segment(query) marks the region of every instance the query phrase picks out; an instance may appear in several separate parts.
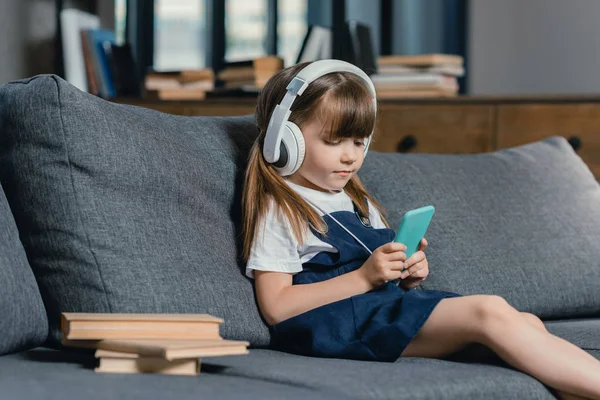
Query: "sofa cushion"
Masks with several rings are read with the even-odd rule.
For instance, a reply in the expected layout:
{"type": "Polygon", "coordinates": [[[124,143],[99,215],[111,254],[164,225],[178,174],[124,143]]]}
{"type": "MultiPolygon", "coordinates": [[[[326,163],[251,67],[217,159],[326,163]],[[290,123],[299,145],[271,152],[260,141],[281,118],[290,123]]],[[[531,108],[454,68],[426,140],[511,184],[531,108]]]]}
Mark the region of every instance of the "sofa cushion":
{"type": "Polygon", "coordinates": [[[208,313],[225,319],[220,331],[224,338],[247,340],[256,346],[268,344],[268,329],[259,315],[251,281],[244,276],[237,249],[240,215],[241,184],[246,156],[257,132],[252,117],[227,118],[217,117],[180,117],[142,108],[112,103],[80,91],[56,76],[40,76],[4,85],[0,90],[0,176],[48,311],[52,343],[57,343],[60,336],[60,312],[208,313]]]}
{"type": "Polygon", "coordinates": [[[38,346],[46,340],[48,329],[48,322],[44,306],[34,276],[19,238],[19,234],[4,193],[0,185],[0,354],[18,351],[38,346]]]}
{"type": "Polygon", "coordinates": [[[545,321],[545,325],[549,332],[566,340],[587,351],[600,351],[600,318],[588,318],[584,319],[577,319],[557,320],[545,321]]]}
{"type": "MultiPolygon", "coordinates": [[[[92,372],[96,362],[91,354],[60,352],[43,348],[39,348],[25,352],[0,357],[0,392],[14,400],[42,398],[51,400],[85,396],[88,400],[111,398],[142,399],[166,398],[189,399],[205,398],[236,399],[240,398],[285,399],[305,398],[314,399],[454,399],[484,398],[489,399],[555,399],[547,387],[534,378],[509,367],[497,357],[488,355],[478,360],[441,360],[421,358],[401,358],[395,363],[387,363],[306,357],[262,349],[251,349],[249,355],[207,358],[202,360],[202,371],[198,378],[145,374],[123,375],[99,374],[92,372]]],[[[600,360],[600,352],[589,350],[590,354],[600,360]]]]}
{"type": "MultiPolygon", "coordinates": [[[[224,367],[217,364],[211,364],[211,358],[202,359],[202,367],[200,375],[195,377],[154,374],[105,374],[95,373],[93,369],[97,363],[92,354],[71,353],[42,348],[38,348],[30,351],[0,357],[0,391],[2,399],[21,400],[37,399],[58,400],[83,398],[87,400],[121,399],[134,400],[175,399],[179,400],[216,399],[223,400],[254,399],[258,400],[273,399],[318,399],[322,400],[351,399],[352,397],[324,391],[302,385],[290,385],[283,382],[266,379],[255,379],[223,373],[224,367]]],[[[248,356],[244,356],[248,365],[258,366],[248,356]]]]}
{"type": "Polygon", "coordinates": [[[532,312],[542,317],[553,318],[600,315],[600,187],[588,168],[563,137],[553,137],[542,141],[489,153],[462,155],[370,153],[359,173],[365,185],[388,210],[391,227],[396,229],[403,213],[411,209],[430,204],[435,205],[436,211],[427,234],[429,246],[426,251],[429,263],[430,275],[421,285],[424,289],[450,290],[467,295],[481,293],[501,295],[519,310],[532,312]]]}
{"type": "Polygon", "coordinates": [[[323,358],[317,358],[281,353],[275,351],[259,349],[252,351],[249,358],[237,357],[221,357],[208,360],[211,365],[221,366],[223,374],[282,383],[292,386],[310,387],[321,392],[334,393],[358,399],[480,399],[554,399],[549,389],[533,377],[511,368],[492,353],[470,361],[420,358],[400,358],[396,363],[389,363],[323,358]]]}

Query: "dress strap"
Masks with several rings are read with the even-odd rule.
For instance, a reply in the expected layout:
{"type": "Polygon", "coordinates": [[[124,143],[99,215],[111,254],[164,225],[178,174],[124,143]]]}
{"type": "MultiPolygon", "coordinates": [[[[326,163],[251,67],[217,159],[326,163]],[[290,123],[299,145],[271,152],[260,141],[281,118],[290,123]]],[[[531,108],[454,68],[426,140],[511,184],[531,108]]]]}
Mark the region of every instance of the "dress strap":
{"type": "MultiPolygon", "coordinates": [[[[356,203],[353,200],[352,202],[354,210],[354,211],[357,217],[363,226],[368,227],[372,227],[370,219],[368,215],[365,216],[360,210],[356,203]]],[[[365,198],[367,202],[368,205],[368,200],[365,198]]]]}

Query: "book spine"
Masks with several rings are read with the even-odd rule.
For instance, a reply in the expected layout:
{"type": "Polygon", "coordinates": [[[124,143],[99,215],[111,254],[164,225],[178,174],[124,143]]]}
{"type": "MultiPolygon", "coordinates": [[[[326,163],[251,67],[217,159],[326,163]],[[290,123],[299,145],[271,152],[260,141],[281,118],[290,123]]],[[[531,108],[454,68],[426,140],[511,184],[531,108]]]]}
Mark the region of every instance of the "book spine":
{"type": "Polygon", "coordinates": [[[95,372],[102,373],[155,373],[171,375],[198,375],[200,371],[200,361],[196,359],[188,359],[171,361],[160,358],[141,357],[137,358],[123,358],[103,357],[99,359],[99,366],[95,368],[95,372]]]}
{"type": "Polygon", "coordinates": [[[94,340],[117,339],[162,339],[185,340],[218,340],[222,339],[218,332],[195,331],[163,330],[165,331],[139,330],[75,330],[71,329],[63,332],[68,340],[94,340]]]}

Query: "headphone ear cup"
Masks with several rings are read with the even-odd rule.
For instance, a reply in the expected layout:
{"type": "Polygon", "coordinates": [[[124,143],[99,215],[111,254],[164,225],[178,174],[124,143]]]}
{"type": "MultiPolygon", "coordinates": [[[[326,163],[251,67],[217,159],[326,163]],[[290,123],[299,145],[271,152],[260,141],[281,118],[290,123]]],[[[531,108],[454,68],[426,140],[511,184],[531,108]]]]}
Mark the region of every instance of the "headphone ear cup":
{"type": "Polygon", "coordinates": [[[300,128],[293,122],[287,121],[286,126],[293,135],[295,140],[296,146],[297,155],[295,159],[296,161],[294,166],[290,165],[290,175],[296,172],[301,166],[303,162],[305,155],[305,142],[303,134],[300,128]]]}
{"type": "Polygon", "coordinates": [[[282,167],[276,168],[280,175],[285,176],[289,176],[298,170],[302,164],[305,153],[305,142],[300,128],[295,124],[289,121],[287,121],[284,126],[281,144],[286,147],[287,153],[287,161],[282,167]]]}

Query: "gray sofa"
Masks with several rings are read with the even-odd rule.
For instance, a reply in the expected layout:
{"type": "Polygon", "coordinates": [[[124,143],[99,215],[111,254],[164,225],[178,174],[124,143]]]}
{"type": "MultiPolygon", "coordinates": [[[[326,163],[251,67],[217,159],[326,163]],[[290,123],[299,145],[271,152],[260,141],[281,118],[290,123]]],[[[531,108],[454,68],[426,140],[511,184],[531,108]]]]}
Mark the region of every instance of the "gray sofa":
{"type": "MultiPolygon", "coordinates": [[[[507,366],[484,347],[474,345],[444,360],[405,358],[391,364],[308,357],[269,350],[269,329],[258,313],[252,282],[245,277],[239,255],[241,186],[247,153],[257,133],[252,117],[181,117],[114,103],[83,93],[56,76],[46,75],[0,86],[0,351],[0,399],[122,398],[127,399],[169,398],[460,399],[552,399],[553,393],[538,381],[507,366]],[[221,331],[224,338],[250,341],[250,355],[205,359],[199,377],[94,374],[94,358],[90,352],[59,349],[59,316],[62,311],[209,313],[225,319],[221,331]]],[[[359,175],[369,190],[383,203],[394,228],[405,210],[428,204],[436,205],[436,214],[428,232],[430,275],[421,288],[501,295],[521,311],[533,312],[544,319],[549,330],[600,358],[600,187],[589,170],[563,138],[554,138],[493,153],[466,155],[399,154],[370,152],[359,175]]]]}

